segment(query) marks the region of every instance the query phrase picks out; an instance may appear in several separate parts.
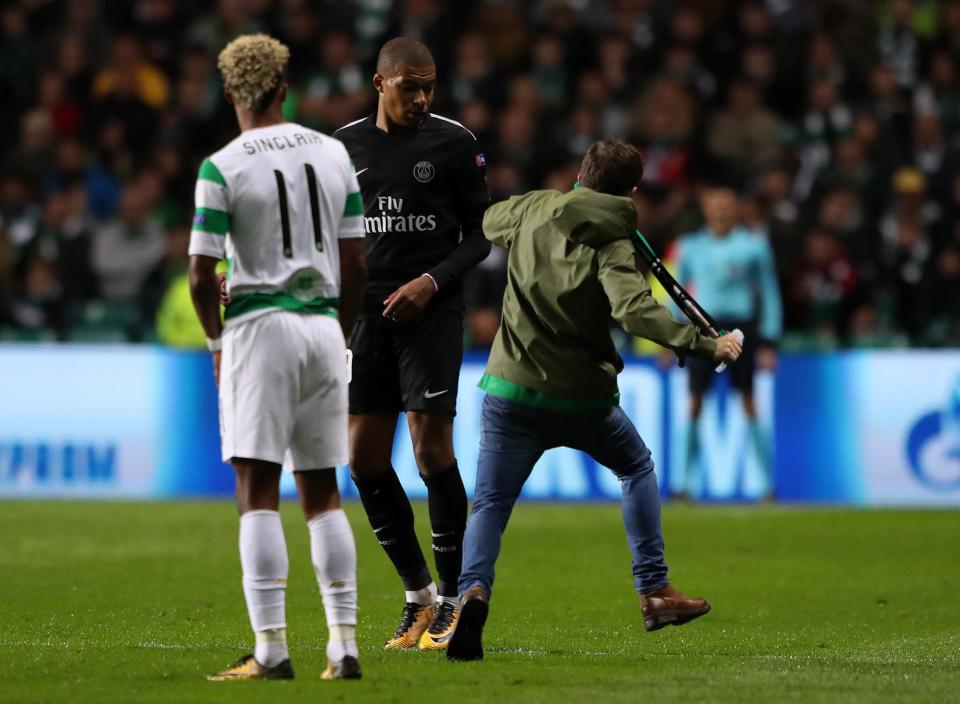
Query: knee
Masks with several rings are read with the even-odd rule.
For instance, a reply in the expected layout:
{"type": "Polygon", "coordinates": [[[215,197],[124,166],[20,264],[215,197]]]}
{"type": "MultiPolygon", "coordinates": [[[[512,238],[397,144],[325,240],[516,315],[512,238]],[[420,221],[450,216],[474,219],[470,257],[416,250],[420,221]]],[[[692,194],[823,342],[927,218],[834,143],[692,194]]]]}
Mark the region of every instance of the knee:
{"type": "Polygon", "coordinates": [[[477,487],[476,494],[471,509],[471,513],[478,513],[490,510],[495,510],[512,509],[518,498],[518,494],[506,491],[498,490],[487,490],[477,487]]]}
{"type": "Polygon", "coordinates": [[[648,450],[644,455],[636,459],[625,466],[613,469],[618,479],[623,480],[629,478],[635,479],[644,477],[654,471],[655,465],[651,455],[648,450]]]}
{"type": "Polygon", "coordinates": [[[252,463],[235,460],[233,462],[236,475],[236,494],[238,510],[241,515],[250,511],[259,510],[279,510],[279,467],[267,467],[262,463],[252,463]]]}
{"type": "Polygon", "coordinates": [[[363,480],[376,478],[392,467],[392,445],[382,452],[382,448],[360,448],[351,446],[349,456],[349,465],[351,476],[355,479],[363,480]]]}
{"type": "Polygon", "coordinates": [[[477,499],[472,506],[467,526],[467,531],[471,531],[471,525],[474,532],[478,531],[481,536],[492,526],[497,528],[501,532],[505,530],[511,516],[516,499],[502,495],[490,495],[477,499]]]}
{"type": "Polygon", "coordinates": [[[298,490],[300,494],[301,504],[305,517],[308,522],[324,513],[340,508],[340,496],[335,474],[333,470],[315,470],[308,472],[296,472],[298,490]]]}
{"type": "Polygon", "coordinates": [[[351,476],[354,480],[362,480],[374,478],[380,473],[384,471],[384,467],[376,467],[371,463],[363,459],[356,456],[350,456],[349,465],[351,476]]]}
{"type": "Polygon", "coordinates": [[[438,443],[429,441],[415,443],[414,452],[416,462],[422,474],[428,476],[442,472],[450,468],[454,460],[452,450],[438,443]]]}
{"type": "Polygon", "coordinates": [[[445,471],[451,467],[455,461],[452,438],[452,418],[434,414],[412,413],[409,421],[414,454],[420,473],[427,476],[445,471]]]}
{"type": "Polygon", "coordinates": [[[277,492],[265,491],[254,491],[247,487],[243,487],[237,486],[237,505],[239,515],[252,511],[262,510],[275,511],[279,510],[279,497],[277,492]]]}
{"type": "Polygon", "coordinates": [[[373,478],[391,466],[395,424],[395,418],[382,418],[375,416],[370,418],[351,416],[349,428],[349,462],[351,474],[355,479],[368,479],[373,478]]]}

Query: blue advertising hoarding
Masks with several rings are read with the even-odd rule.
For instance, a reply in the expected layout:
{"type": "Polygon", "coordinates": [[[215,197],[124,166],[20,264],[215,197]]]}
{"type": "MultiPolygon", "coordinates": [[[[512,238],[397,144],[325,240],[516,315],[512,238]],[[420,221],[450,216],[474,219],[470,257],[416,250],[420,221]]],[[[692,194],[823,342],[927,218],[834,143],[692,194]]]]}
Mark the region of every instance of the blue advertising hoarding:
{"type": "Polygon", "coordinates": [[[777,455],[775,464],[778,495],[787,500],[876,505],[960,505],[960,352],[955,350],[921,351],[854,352],[835,355],[788,358],[777,378],[775,438],[777,455]]]}
{"type": "MultiPolygon", "coordinates": [[[[775,375],[759,374],[756,391],[761,433],[768,443],[759,453],[741,405],[724,377],[719,377],[695,430],[700,450],[695,459],[687,458],[690,428],[687,418],[686,376],[683,370],[662,371],[650,360],[630,360],[620,378],[621,402],[653,452],[663,493],[686,491],[705,501],[753,501],[769,490],[765,461],[770,461],[777,497],[783,501],[879,505],[960,505],[960,351],[904,351],[896,352],[855,352],[816,356],[785,356],[775,375]]],[[[176,352],[156,347],[108,346],[0,345],[0,497],[148,498],[230,495],[233,487],[232,471],[220,461],[216,395],[207,354],[176,352]]],[[[561,448],[545,453],[524,490],[529,498],[572,500],[618,499],[619,485],[613,474],[577,451],[561,448]]],[[[454,442],[468,492],[474,487],[482,393],[475,387],[483,368],[483,358],[468,358],[463,367],[454,442]]],[[[424,497],[404,422],[400,417],[393,463],[412,497],[424,497]]],[[[346,497],[357,495],[345,469],[341,468],[341,486],[346,497]]],[[[284,493],[293,493],[292,477],[284,477],[284,493]]]]}
{"type": "Polygon", "coordinates": [[[100,498],[154,498],[231,493],[233,485],[232,472],[220,463],[216,396],[208,355],[178,352],[144,346],[81,346],[13,345],[0,347],[0,495],[100,498]]]}

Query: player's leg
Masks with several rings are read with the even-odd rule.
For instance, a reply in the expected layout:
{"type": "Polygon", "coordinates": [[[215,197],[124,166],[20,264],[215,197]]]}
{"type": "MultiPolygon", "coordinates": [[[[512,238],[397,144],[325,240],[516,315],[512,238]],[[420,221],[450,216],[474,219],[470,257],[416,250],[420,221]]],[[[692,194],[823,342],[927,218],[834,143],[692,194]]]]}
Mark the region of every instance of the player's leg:
{"type": "Polygon", "coordinates": [[[310,342],[301,381],[301,398],[290,446],[290,453],[301,503],[310,534],[311,559],[324,605],[329,637],[326,650],[328,663],[322,679],[358,679],[361,675],[355,634],[357,617],[356,547],[350,524],[341,506],[335,467],[346,463],[348,455],[347,424],[347,371],[345,363],[345,345],[339,324],[327,316],[304,316],[304,323],[310,342]]]}
{"type": "Polygon", "coordinates": [[[699,485],[701,481],[700,417],[702,409],[703,399],[712,384],[715,365],[711,362],[692,358],[687,360],[689,391],[689,418],[685,446],[681,496],[696,497],[700,492],[699,485]]]}
{"type": "Polygon", "coordinates": [[[241,560],[243,589],[256,642],[255,653],[243,658],[232,667],[210,678],[215,680],[293,678],[286,643],[285,596],[288,562],[284,534],[278,510],[280,465],[291,431],[296,405],[296,354],[288,343],[288,331],[280,313],[272,313],[225,330],[221,362],[220,397],[223,458],[232,462],[237,477],[236,488],[240,522],[239,544],[241,560]]]}
{"type": "Polygon", "coordinates": [[[620,407],[616,406],[608,411],[583,415],[567,428],[567,434],[572,440],[571,445],[588,453],[597,461],[614,471],[621,483],[623,521],[632,558],[632,568],[647,630],[656,630],[668,624],[680,625],[710,611],[710,605],[703,599],[688,599],[669,584],[661,526],[659,492],[651,454],[633,424],[620,407]]]}
{"type": "Polygon", "coordinates": [[[462,543],[466,523],[468,504],[466,493],[454,454],[452,437],[453,427],[453,417],[445,412],[407,412],[407,420],[414,452],[420,475],[427,488],[432,541],[438,579],[439,598],[456,601],[462,558],[462,543]]]}
{"type": "Polygon", "coordinates": [[[387,649],[415,647],[434,616],[435,610],[434,604],[437,592],[415,532],[413,511],[408,498],[391,463],[392,445],[396,427],[396,414],[365,414],[350,416],[350,440],[351,472],[369,520],[378,541],[390,559],[402,581],[404,589],[404,604],[400,623],[385,644],[387,649]]]}
{"type": "Polygon", "coordinates": [[[772,482],[770,456],[767,439],[761,425],[756,405],[754,391],[751,384],[749,388],[741,390],[741,397],[748,425],[750,443],[765,477],[767,491],[772,495],[774,488],[772,482]]]}
{"type": "Polygon", "coordinates": [[[483,657],[482,637],[495,572],[494,568],[500,552],[502,537],[519,494],[534,465],[544,451],[556,445],[550,434],[542,428],[542,413],[537,409],[522,406],[487,394],[483,403],[481,437],[474,502],[468,522],[464,542],[463,566],[459,586],[462,601],[460,618],[447,649],[448,659],[475,660],[483,657]]]}
{"type": "Polygon", "coordinates": [[[438,596],[434,618],[418,643],[421,649],[444,649],[459,613],[458,584],[462,559],[462,542],[467,519],[468,501],[453,450],[453,423],[462,357],[463,319],[459,311],[439,310],[418,317],[409,323],[397,325],[396,344],[401,394],[419,473],[427,488],[433,550],[438,578],[438,596]]]}
{"type": "Polygon", "coordinates": [[[741,323],[745,336],[742,355],[730,369],[732,386],[739,392],[742,400],[744,412],[747,419],[750,446],[764,475],[765,496],[773,497],[774,489],[772,475],[772,465],[767,437],[763,430],[758,414],[754,391],[754,382],[756,370],[756,325],[748,323],[741,323]]]}
{"type": "Polygon", "coordinates": [[[279,485],[281,466],[276,463],[234,457],[231,462],[236,474],[236,490],[240,522],[239,540],[243,590],[256,643],[254,653],[242,658],[229,668],[208,678],[215,681],[245,679],[292,679],[293,675],[286,640],[285,595],[288,572],[288,560],[284,535],[279,513],[279,485]]]}
{"type": "Polygon", "coordinates": [[[259,460],[235,458],[231,461],[237,478],[236,488],[238,508],[240,515],[240,549],[244,592],[250,619],[256,638],[255,661],[267,668],[274,668],[284,662],[290,664],[286,638],[285,596],[289,565],[284,535],[279,512],[279,489],[281,465],[259,460]]]}
{"type": "Polygon", "coordinates": [[[435,613],[432,621],[419,640],[419,649],[430,650],[445,649],[459,613],[458,583],[461,569],[463,537],[466,525],[468,501],[454,453],[452,439],[453,416],[442,412],[410,412],[406,414],[419,473],[427,488],[432,544],[438,579],[438,593],[435,613]]]}
{"type": "Polygon", "coordinates": [[[357,608],[356,551],[354,537],[347,517],[341,507],[335,468],[295,471],[299,496],[310,535],[311,559],[323,601],[329,635],[326,650],[328,664],[322,679],[359,679],[361,675],[359,664],[359,652],[356,640],[357,608]]]}
{"type": "Polygon", "coordinates": [[[399,627],[384,647],[391,648],[415,647],[420,636],[433,617],[436,590],[414,530],[414,515],[408,498],[392,465],[392,452],[398,414],[403,408],[400,397],[397,364],[393,344],[393,323],[384,319],[365,319],[358,322],[351,339],[353,355],[353,376],[349,389],[349,449],[351,473],[373,531],[401,578],[405,592],[405,602],[399,627]]]}

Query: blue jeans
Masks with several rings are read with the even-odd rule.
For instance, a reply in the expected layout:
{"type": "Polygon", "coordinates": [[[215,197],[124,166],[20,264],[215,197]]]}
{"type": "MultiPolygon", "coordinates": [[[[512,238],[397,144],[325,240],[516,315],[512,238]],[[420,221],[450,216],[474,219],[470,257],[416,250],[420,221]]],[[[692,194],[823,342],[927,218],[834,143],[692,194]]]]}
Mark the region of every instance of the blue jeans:
{"type": "Polygon", "coordinates": [[[460,594],[478,584],[490,593],[494,577],[494,565],[499,554],[502,536],[520,491],[543,452],[554,447],[565,446],[584,451],[599,463],[611,469],[621,482],[622,513],[637,591],[644,594],[665,587],[668,582],[661,529],[659,493],[651,454],[632,423],[619,406],[601,410],[572,412],[550,411],[519,404],[488,394],[483,401],[481,438],[475,496],[464,539],[463,567],[459,583],[460,594]]]}

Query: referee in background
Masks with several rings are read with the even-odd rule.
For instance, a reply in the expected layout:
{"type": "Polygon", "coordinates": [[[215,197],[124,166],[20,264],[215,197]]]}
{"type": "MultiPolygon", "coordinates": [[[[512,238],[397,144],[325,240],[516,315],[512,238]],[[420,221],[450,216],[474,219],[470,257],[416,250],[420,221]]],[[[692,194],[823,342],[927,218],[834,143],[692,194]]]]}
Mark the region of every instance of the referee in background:
{"type": "Polygon", "coordinates": [[[346,145],[356,170],[364,200],[368,274],[360,316],[349,344],[353,354],[349,428],[351,471],[371,526],[403,582],[406,598],[400,625],[384,647],[445,650],[459,614],[458,584],[468,502],[453,450],[452,429],[463,348],[463,275],[488,255],[490,247],[482,232],[482,218],[489,203],[484,157],[473,134],[456,121],[429,113],[436,81],[436,65],[426,45],[404,36],[388,41],[380,51],[373,83],[379,94],[376,113],[342,127],[333,135],[346,145]],[[418,468],[427,490],[438,583],[433,581],[415,534],[412,508],[391,462],[398,412],[405,412],[418,468]]]}
{"type": "MultiPolygon", "coordinates": [[[[758,418],[753,390],[755,368],[773,369],[776,365],[776,343],[782,331],[782,305],[771,246],[764,236],[739,225],[739,204],[736,192],[725,184],[705,187],[701,195],[701,206],[705,221],[704,227],[681,238],[678,243],[678,278],[681,285],[692,291],[701,305],[712,313],[722,328],[729,330],[741,329],[745,336],[742,356],[730,370],[732,386],[740,393],[749,425],[750,443],[765,474],[766,495],[772,499],[774,491],[769,452],[758,418]]],[[[685,463],[684,492],[696,497],[701,483],[700,472],[699,420],[703,399],[715,377],[713,362],[691,359],[689,363],[690,417],[685,463]]],[[[674,305],[675,315],[680,316],[674,305]]]]}

